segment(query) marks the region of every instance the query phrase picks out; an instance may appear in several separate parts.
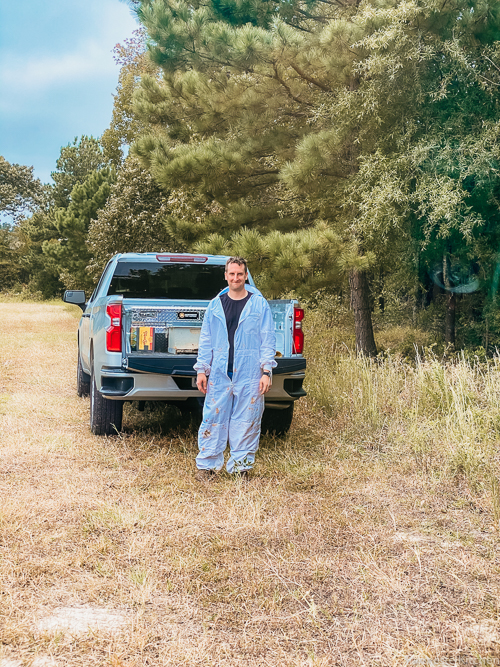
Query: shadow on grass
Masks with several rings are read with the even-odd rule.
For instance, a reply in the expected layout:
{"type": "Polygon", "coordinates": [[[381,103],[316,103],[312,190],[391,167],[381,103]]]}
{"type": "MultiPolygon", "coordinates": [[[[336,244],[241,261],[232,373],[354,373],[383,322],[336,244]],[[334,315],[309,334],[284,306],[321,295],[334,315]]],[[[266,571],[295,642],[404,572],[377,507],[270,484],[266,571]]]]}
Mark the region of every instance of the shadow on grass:
{"type": "MultiPolygon", "coordinates": [[[[193,410],[181,410],[175,406],[157,402],[146,402],[143,410],[139,410],[136,403],[125,403],[122,432],[125,436],[133,436],[141,440],[145,437],[154,439],[156,447],[168,447],[177,449],[175,442],[179,443],[181,450],[185,453],[186,446],[189,450],[197,449],[197,435],[202,416],[201,411],[193,410]]],[[[258,459],[289,462],[291,458],[303,461],[317,454],[317,442],[307,430],[292,426],[290,433],[280,436],[269,434],[262,435],[260,441],[258,459]]],[[[226,456],[229,452],[229,445],[226,449],[226,456]]]]}
{"type": "Polygon", "coordinates": [[[139,410],[136,403],[124,403],[124,420],[122,429],[123,433],[140,435],[145,433],[155,435],[173,437],[181,434],[185,436],[195,437],[201,421],[201,411],[187,409],[183,411],[176,407],[159,402],[146,402],[143,410],[139,410]]]}

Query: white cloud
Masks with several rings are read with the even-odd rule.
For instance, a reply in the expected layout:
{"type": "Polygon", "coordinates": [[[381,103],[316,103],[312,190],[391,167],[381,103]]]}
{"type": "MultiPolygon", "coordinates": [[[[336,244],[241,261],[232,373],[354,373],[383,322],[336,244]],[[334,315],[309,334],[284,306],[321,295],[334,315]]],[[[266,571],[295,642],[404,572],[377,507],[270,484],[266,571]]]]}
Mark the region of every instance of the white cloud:
{"type": "Polygon", "coordinates": [[[35,173],[45,181],[49,180],[61,147],[82,134],[99,136],[109,123],[119,70],[113,59],[113,47],[130,37],[138,25],[125,2],[118,0],[24,0],[7,4],[0,0],[2,19],[0,30],[0,151],[11,162],[35,166],[35,173]]]}
{"type": "Polygon", "coordinates": [[[56,56],[33,57],[20,61],[16,58],[5,58],[0,76],[0,82],[3,87],[29,92],[39,92],[55,86],[63,85],[69,82],[91,78],[106,76],[117,69],[110,53],[110,49],[106,49],[92,41],[83,45],[76,51],[56,56]]]}
{"type": "MultiPolygon", "coordinates": [[[[19,94],[23,97],[30,93],[42,93],[54,87],[91,79],[109,77],[118,72],[118,68],[113,59],[112,49],[115,45],[131,35],[138,26],[129,10],[123,5],[117,10],[116,0],[101,3],[99,14],[99,23],[95,25],[92,36],[81,36],[72,51],[60,52],[53,51],[48,44],[42,54],[29,53],[25,55],[18,51],[3,52],[0,74],[0,83],[5,94],[19,94]]],[[[75,29],[75,36],[79,32],[75,29]]]]}

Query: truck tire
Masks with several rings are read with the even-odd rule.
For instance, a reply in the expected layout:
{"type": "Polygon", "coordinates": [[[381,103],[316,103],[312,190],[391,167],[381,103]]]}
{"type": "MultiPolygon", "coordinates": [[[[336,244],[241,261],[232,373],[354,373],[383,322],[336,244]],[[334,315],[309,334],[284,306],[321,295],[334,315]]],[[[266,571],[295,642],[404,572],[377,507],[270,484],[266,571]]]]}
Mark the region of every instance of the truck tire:
{"type": "Polygon", "coordinates": [[[84,372],[81,362],[80,353],[78,349],[77,375],[77,395],[81,397],[87,397],[90,393],[90,376],[84,372]]]}
{"type": "Polygon", "coordinates": [[[123,411],[123,401],[105,399],[97,389],[92,364],[92,370],[90,400],[90,428],[92,433],[96,435],[116,435],[121,431],[123,411]]]}
{"type": "Polygon", "coordinates": [[[276,409],[266,408],[264,411],[261,426],[261,433],[266,434],[285,435],[289,430],[292,422],[294,409],[294,402],[284,409],[276,409]]]}

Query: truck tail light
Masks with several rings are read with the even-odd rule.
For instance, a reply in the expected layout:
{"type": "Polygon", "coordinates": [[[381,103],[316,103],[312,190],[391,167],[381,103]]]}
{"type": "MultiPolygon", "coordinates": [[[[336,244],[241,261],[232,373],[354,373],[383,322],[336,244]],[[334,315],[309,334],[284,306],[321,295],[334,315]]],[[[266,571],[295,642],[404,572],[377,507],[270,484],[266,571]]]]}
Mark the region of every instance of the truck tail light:
{"type": "Polygon", "coordinates": [[[122,326],[122,303],[107,305],[106,311],[111,321],[110,325],[106,331],[106,347],[109,352],[122,352],[122,337],[121,332],[122,326]]]}
{"type": "Polygon", "coordinates": [[[298,354],[302,354],[304,346],[304,334],[302,328],[302,321],[304,318],[304,310],[299,307],[294,307],[294,313],[293,336],[293,353],[298,354]]]}

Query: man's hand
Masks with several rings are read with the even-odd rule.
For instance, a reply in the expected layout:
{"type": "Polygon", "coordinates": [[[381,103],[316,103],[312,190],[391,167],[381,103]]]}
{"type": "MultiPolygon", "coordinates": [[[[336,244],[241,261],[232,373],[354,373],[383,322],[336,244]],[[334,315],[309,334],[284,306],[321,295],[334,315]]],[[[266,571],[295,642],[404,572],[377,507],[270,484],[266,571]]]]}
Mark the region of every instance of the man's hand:
{"type": "Polygon", "coordinates": [[[266,375],[262,375],[261,380],[260,378],[259,391],[260,395],[262,395],[268,392],[270,388],[271,384],[271,378],[266,375]]]}
{"type": "Polygon", "coordinates": [[[197,376],[197,382],[196,382],[198,390],[205,394],[207,393],[207,377],[206,375],[202,373],[198,373],[197,376]]]}

